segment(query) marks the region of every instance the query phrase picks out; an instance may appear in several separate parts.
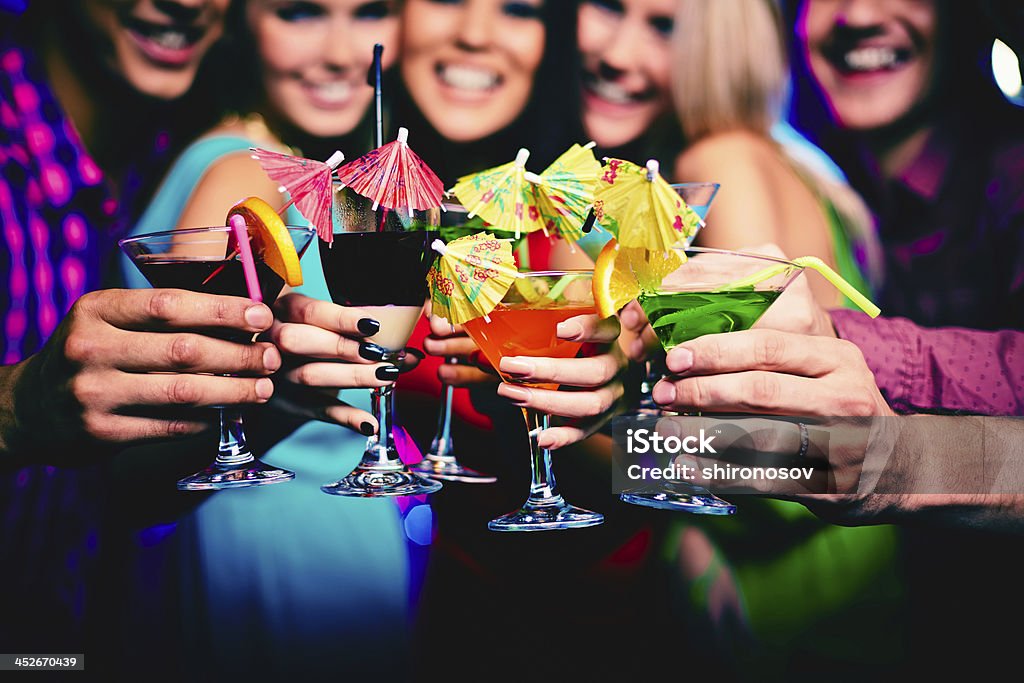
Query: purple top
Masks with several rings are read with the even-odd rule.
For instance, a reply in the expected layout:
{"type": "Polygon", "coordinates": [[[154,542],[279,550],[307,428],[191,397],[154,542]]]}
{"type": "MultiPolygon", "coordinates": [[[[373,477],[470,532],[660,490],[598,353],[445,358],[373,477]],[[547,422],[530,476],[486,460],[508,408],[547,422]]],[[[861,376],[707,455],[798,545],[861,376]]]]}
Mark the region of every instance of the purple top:
{"type": "Polygon", "coordinates": [[[0,251],[0,317],[4,323],[0,335],[0,364],[15,363],[39,349],[79,296],[100,286],[105,263],[115,246],[118,203],[102,172],[86,150],[48,85],[42,68],[32,53],[11,42],[0,41],[0,221],[3,227],[0,251]]]}
{"type": "Polygon", "coordinates": [[[851,177],[879,218],[879,234],[885,254],[885,282],[877,302],[886,316],[905,316],[924,326],[961,326],[982,329],[1024,329],[1024,126],[962,120],[942,126],[933,133],[922,152],[899,177],[881,185],[874,174],[851,177]]]}
{"type": "Polygon", "coordinates": [[[861,350],[886,401],[898,413],[952,413],[957,412],[986,415],[1024,415],[1024,331],[1007,330],[991,332],[957,328],[925,329],[904,318],[878,318],[873,320],[863,313],[850,310],[834,310],[831,314],[838,335],[856,344],[861,350]]]}

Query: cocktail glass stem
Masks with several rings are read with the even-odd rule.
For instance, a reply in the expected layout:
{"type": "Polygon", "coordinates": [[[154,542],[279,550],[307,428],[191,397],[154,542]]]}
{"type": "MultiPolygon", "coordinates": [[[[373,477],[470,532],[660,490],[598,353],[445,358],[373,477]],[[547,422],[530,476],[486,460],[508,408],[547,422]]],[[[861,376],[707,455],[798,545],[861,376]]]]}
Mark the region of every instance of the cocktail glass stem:
{"type": "Polygon", "coordinates": [[[215,490],[227,488],[236,488],[284,482],[295,478],[293,472],[266,464],[256,459],[246,441],[241,411],[237,408],[219,408],[220,437],[217,456],[212,464],[203,470],[178,481],[176,486],[180,490],[215,490]]]}
{"type": "Polygon", "coordinates": [[[246,442],[241,412],[236,409],[221,408],[219,412],[220,426],[220,440],[215,463],[223,467],[233,467],[254,461],[254,458],[246,442]]]}
{"type": "MultiPolygon", "coordinates": [[[[379,424],[378,434],[368,438],[366,448],[359,464],[351,473],[339,480],[321,487],[324,492],[335,495],[359,497],[370,497],[416,495],[436,492],[442,485],[411,472],[402,461],[396,446],[393,433],[394,397],[394,384],[371,389],[371,413],[379,424]]],[[[400,363],[402,358],[398,357],[391,360],[400,363]]]]}
{"type": "Polygon", "coordinates": [[[495,531],[538,531],[586,527],[602,524],[604,519],[602,514],[578,508],[567,503],[558,491],[553,471],[550,450],[539,446],[539,434],[549,426],[549,415],[529,408],[522,408],[529,436],[531,463],[531,486],[528,498],[520,510],[489,521],[488,528],[495,531]]]}
{"type": "MultiPolygon", "coordinates": [[[[444,399],[439,412],[437,430],[427,453],[421,462],[410,466],[410,470],[437,479],[467,483],[494,483],[497,479],[492,475],[485,474],[464,466],[458,462],[455,452],[451,432],[451,425],[453,410],[454,387],[446,383],[442,383],[444,399]]],[[[457,364],[457,358],[450,357],[445,360],[450,364],[457,364]]]]}
{"type": "Polygon", "coordinates": [[[394,442],[392,417],[394,410],[394,384],[371,390],[371,413],[379,424],[379,430],[377,435],[370,437],[367,449],[367,454],[375,455],[374,462],[380,467],[400,469],[402,464],[394,442]]]}
{"type": "Polygon", "coordinates": [[[549,427],[550,419],[549,414],[543,414],[531,409],[523,408],[522,411],[527,425],[531,456],[531,487],[529,496],[525,504],[524,509],[536,508],[557,505],[564,505],[564,500],[558,492],[556,481],[552,468],[550,449],[540,447],[538,440],[541,432],[549,427]]]}
{"type": "Polygon", "coordinates": [[[444,397],[439,413],[437,431],[432,441],[427,458],[448,459],[454,461],[451,431],[451,421],[452,405],[454,394],[454,386],[443,383],[444,397]]]}

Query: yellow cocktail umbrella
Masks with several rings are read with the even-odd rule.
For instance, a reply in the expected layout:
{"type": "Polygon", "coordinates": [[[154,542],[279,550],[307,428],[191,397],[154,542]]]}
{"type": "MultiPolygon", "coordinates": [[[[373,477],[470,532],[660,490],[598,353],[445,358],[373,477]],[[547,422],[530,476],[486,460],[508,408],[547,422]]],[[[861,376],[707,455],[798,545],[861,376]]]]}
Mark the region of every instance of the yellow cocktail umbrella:
{"type": "Polygon", "coordinates": [[[448,320],[451,324],[461,324],[480,317],[487,318],[511,287],[518,274],[512,252],[511,240],[498,239],[490,233],[476,233],[451,241],[446,245],[440,240],[435,240],[432,247],[442,255],[428,273],[427,277],[433,305],[433,313],[448,320]]]}
{"type": "Polygon", "coordinates": [[[599,223],[605,215],[614,218],[618,224],[617,242],[624,247],[640,247],[653,251],[666,251],[695,233],[701,224],[701,218],[682,199],[660,175],[658,161],[649,160],[645,168],[624,160],[609,158],[595,194],[595,210],[599,223]]]}
{"type": "Polygon", "coordinates": [[[526,178],[525,164],[529,156],[529,150],[522,148],[513,162],[460,178],[452,191],[469,212],[468,217],[478,216],[498,230],[514,233],[517,239],[521,234],[543,229],[543,223],[533,186],[526,178]]]}
{"type": "Polygon", "coordinates": [[[569,241],[574,242],[583,236],[582,227],[588,216],[594,201],[595,190],[603,169],[591,150],[596,143],[591,142],[585,146],[575,144],[539,175],[527,172],[524,177],[533,184],[537,204],[540,210],[545,233],[554,233],[569,241]]]}

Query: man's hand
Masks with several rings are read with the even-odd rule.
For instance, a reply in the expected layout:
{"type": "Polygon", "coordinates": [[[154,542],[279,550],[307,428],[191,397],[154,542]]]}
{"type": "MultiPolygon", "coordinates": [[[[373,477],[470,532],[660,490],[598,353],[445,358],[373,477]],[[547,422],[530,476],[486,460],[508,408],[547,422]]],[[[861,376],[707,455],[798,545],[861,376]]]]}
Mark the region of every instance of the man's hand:
{"type": "Polygon", "coordinates": [[[741,332],[707,335],[677,346],[667,354],[666,365],[673,375],[654,386],[653,397],[657,403],[670,409],[683,412],[742,413],[785,415],[851,416],[894,415],[881,395],[860,350],[852,343],[842,340],[766,330],[750,330],[741,332]]]}
{"type": "Polygon", "coordinates": [[[281,356],[273,344],[229,341],[224,337],[247,340],[272,326],[271,309],[242,298],[209,295],[178,290],[156,289],[152,290],[106,290],[86,294],[78,300],[41,351],[18,365],[5,367],[0,375],[0,448],[13,452],[49,453],[84,441],[109,445],[195,434],[210,426],[214,406],[265,403],[275,391],[269,376],[281,366],[281,356]]]}

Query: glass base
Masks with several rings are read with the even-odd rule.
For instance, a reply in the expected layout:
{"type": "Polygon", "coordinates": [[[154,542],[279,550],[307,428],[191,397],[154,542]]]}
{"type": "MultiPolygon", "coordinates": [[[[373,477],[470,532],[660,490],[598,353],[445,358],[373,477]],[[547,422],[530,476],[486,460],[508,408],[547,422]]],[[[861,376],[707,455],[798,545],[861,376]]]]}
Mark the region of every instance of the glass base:
{"type": "Polygon", "coordinates": [[[557,530],[595,526],[604,523],[604,514],[590,511],[570,505],[559,498],[557,502],[548,505],[538,506],[527,504],[521,509],[490,521],[487,526],[491,531],[510,532],[523,532],[557,530]]]}
{"type": "Polygon", "coordinates": [[[442,484],[405,470],[389,469],[373,469],[357,467],[353,472],[338,481],[320,487],[327,494],[352,497],[381,497],[418,495],[434,493],[442,488],[442,484]]]}
{"type": "Polygon", "coordinates": [[[681,486],[676,484],[671,487],[638,491],[628,491],[621,494],[620,499],[624,502],[631,504],[659,509],[682,511],[693,514],[730,515],[735,513],[736,506],[716,496],[705,489],[695,486],[681,486]]]}
{"type": "Polygon", "coordinates": [[[428,455],[421,462],[409,465],[409,470],[435,479],[475,484],[485,484],[494,483],[498,480],[495,476],[482,473],[460,465],[454,457],[448,456],[432,456],[428,455]]]}
{"type": "Polygon", "coordinates": [[[214,464],[197,473],[177,481],[177,490],[215,490],[256,486],[278,483],[292,480],[295,476],[293,472],[263,464],[258,459],[244,464],[231,467],[221,466],[214,464]]]}

